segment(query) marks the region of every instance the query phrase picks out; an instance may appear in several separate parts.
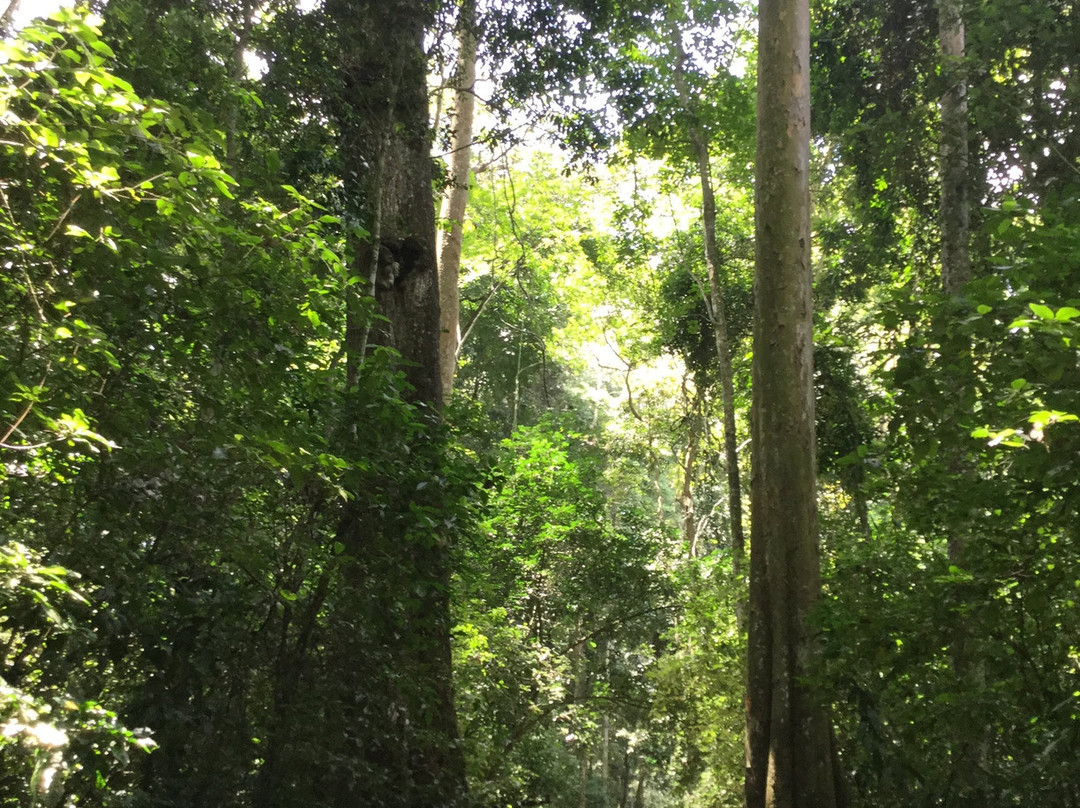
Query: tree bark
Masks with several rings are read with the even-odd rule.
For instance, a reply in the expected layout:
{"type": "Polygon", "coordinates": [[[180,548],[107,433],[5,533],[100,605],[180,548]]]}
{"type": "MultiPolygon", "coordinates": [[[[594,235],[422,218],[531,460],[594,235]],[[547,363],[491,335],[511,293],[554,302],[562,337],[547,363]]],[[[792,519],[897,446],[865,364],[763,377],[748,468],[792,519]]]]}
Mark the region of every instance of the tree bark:
{"type": "Polygon", "coordinates": [[[237,131],[240,109],[240,102],[238,91],[240,83],[244,80],[247,71],[245,57],[254,23],[254,0],[244,0],[240,5],[240,14],[239,29],[234,33],[235,41],[230,60],[229,70],[232,87],[225,111],[226,158],[231,167],[236,166],[237,154],[237,131]]]}
{"type": "MultiPolygon", "coordinates": [[[[444,537],[418,538],[410,505],[418,492],[404,489],[375,500],[363,491],[346,508],[335,536],[351,560],[333,623],[337,647],[328,650],[340,668],[342,703],[328,706],[346,728],[337,765],[327,803],[339,808],[371,803],[399,808],[462,805],[465,799],[464,763],[458,737],[451,676],[448,551],[444,537]]],[[[340,129],[340,149],[352,218],[369,229],[368,243],[355,245],[356,274],[369,279],[381,320],[372,326],[353,320],[347,360],[350,371],[346,401],[354,433],[364,429],[360,396],[364,383],[355,376],[370,343],[394,348],[400,355],[408,402],[434,426],[444,402],[439,359],[439,310],[435,220],[423,36],[430,7],[424,0],[328,0],[326,7],[340,42],[338,89],[332,106],[340,129]]],[[[413,458],[435,450],[424,434],[403,438],[413,458]]]]}
{"type": "MultiPolygon", "coordinates": [[[[947,85],[941,99],[941,131],[940,154],[941,193],[940,207],[942,288],[946,295],[958,296],[971,276],[970,239],[968,112],[965,56],[966,42],[962,0],[939,0],[938,9],[941,71],[947,85]]],[[[987,753],[989,733],[980,715],[973,714],[957,730],[954,746],[958,784],[963,798],[982,805],[987,800],[982,769],[987,753]]],[[[985,689],[985,669],[976,659],[971,647],[971,631],[961,622],[951,637],[949,652],[959,687],[966,693],[979,693],[985,689]]],[[[948,526],[947,553],[950,564],[965,570],[969,566],[967,545],[972,526],[966,512],[948,526]]],[[[960,445],[947,448],[945,463],[952,479],[970,481],[974,474],[971,463],[960,445]]],[[[955,394],[961,398],[971,389],[973,369],[970,349],[961,347],[952,358],[962,371],[954,383],[955,394]]],[[[944,428],[952,435],[961,434],[955,418],[949,418],[944,428]]]]}
{"type": "MultiPolygon", "coordinates": [[[[680,510],[680,531],[690,557],[698,556],[696,509],[693,489],[696,476],[697,462],[703,430],[702,398],[700,390],[696,390],[690,404],[690,410],[687,416],[689,423],[686,451],[680,465],[682,469],[682,482],[678,499],[680,510]]],[[[685,379],[684,381],[684,398],[685,394],[685,379]]]]}
{"type": "Polygon", "coordinates": [[[962,13],[963,0],[939,0],[939,38],[942,74],[946,82],[946,88],[940,102],[941,110],[940,170],[941,176],[941,258],[943,291],[950,295],[957,294],[970,277],[971,271],[969,246],[970,217],[968,199],[968,110],[965,60],[965,31],[962,13]]]}
{"type": "Polygon", "coordinates": [[[477,42],[475,0],[463,0],[457,21],[459,54],[454,84],[455,90],[451,144],[451,186],[443,201],[441,216],[448,222],[448,229],[444,232],[439,258],[440,322],[440,369],[444,395],[450,395],[456,370],[458,350],[461,342],[459,316],[460,311],[459,281],[464,221],[468,199],[475,99],[477,42]]]}
{"type": "Polygon", "coordinates": [[[756,267],[752,423],[751,548],[747,718],[748,748],[746,799],[747,808],[833,808],[839,804],[827,710],[809,692],[803,680],[814,645],[806,619],[820,592],[816,499],[810,243],[809,150],[809,0],[762,0],[759,9],[759,35],[756,197],[756,267]]]}

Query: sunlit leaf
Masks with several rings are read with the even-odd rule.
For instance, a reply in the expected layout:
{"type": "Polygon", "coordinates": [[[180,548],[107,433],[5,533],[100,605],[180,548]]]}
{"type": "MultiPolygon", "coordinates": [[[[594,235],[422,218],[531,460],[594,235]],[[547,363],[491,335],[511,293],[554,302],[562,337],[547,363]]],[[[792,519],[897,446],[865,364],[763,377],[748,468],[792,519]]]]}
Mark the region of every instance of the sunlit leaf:
{"type": "Polygon", "coordinates": [[[1042,304],[1032,303],[1028,306],[1034,314],[1041,320],[1054,320],[1054,313],[1049,307],[1042,304]]]}

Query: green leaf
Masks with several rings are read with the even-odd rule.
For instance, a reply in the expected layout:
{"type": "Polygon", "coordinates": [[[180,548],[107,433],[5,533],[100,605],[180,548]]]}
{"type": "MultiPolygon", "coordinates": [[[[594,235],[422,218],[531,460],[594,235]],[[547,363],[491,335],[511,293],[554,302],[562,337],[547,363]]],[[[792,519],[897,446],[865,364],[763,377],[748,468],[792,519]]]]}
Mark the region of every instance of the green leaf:
{"type": "Polygon", "coordinates": [[[1034,303],[1032,303],[1028,306],[1037,317],[1043,320],[1054,320],[1054,315],[1052,309],[1045,305],[1034,303]]]}
{"type": "Polygon", "coordinates": [[[1055,315],[1055,320],[1061,322],[1066,322],[1080,316],[1080,309],[1072,307],[1066,306],[1058,310],[1055,315]]]}

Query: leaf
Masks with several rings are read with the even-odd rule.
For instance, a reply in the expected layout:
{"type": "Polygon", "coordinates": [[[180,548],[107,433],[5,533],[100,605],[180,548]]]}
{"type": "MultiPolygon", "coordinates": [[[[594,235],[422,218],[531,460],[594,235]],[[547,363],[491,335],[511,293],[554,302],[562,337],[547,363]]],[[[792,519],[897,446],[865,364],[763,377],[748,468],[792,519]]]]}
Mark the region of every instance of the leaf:
{"type": "Polygon", "coordinates": [[[99,40],[95,40],[90,43],[91,48],[98,53],[106,57],[111,58],[115,57],[115,53],[108,44],[99,40]]]}
{"type": "Polygon", "coordinates": [[[1017,448],[1025,446],[1024,434],[1022,431],[1014,429],[1006,429],[993,434],[987,445],[993,447],[993,446],[1002,445],[1017,448]]]}
{"type": "Polygon", "coordinates": [[[1041,410],[1031,414],[1028,421],[1034,424],[1047,425],[1063,422],[1076,421],[1080,420],[1077,415],[1055,410],[1041,410]]]}
{"type": "Polygon", "coordinates": [[[1061,322],[1067,322],[1079,316],[1080,316],[1080,309],[1072,307],[1066,306],[1060,308],[1055,315],[1055,320],[1061,322]]]}
{"type": "Polygon", "coordinates": [[[1034,303],[1032,303],[1028,306],[1037,317],[1043,320],[1054,320],[1054,315],[1052,309],[1045,305],[1034,303]]]}

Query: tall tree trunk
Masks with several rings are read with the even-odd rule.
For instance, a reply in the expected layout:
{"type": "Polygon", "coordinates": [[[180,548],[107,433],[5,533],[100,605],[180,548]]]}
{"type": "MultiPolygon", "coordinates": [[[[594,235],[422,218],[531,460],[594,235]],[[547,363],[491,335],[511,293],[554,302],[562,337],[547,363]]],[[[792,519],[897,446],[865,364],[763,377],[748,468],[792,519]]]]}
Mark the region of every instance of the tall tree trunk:
{"type": "MultiPolygon", "coordinates": [[[[968,112],[965,54],[966,42],[962,0],[939,0],[938,10],[941,71],[946,84],[941,100],[941,131],[940,154],[941,193],[940,208],[942,289],[948,295],[958,295],[971,276],[970,239],[968,112]]],[[[957,729],[954,751],[961,799],[984,805],[987,795],[983,788],[982,766],[987,754],[989,731],[984,725],[980,730],[980,716],[973,713],[957,729]]],[[[958,685],[965,694],[977,694],[985,689],[985,669],[975,659],[971,647],[971,631],[962,621],[953,633],[949,650],[958,685]]],[[[968,568],[967,541],[971,531],[970,516],[966,511],[950,521],[947,543],[949,563],[963,569],[968,568]]],[[[951,477],[956,481],[972,480],[973,468],[960,445],[947,448],[945,463],[951,477]]],[[[960,347],[952,359],[961,372],[954,383],[955,395],[966,397],[972,383],[972,360],[969,348],[960,347]]],[[[945,430],[951,434],[960,434],[955,418],[950,418],[945,430]]]]}
{"type": "Polygon", "coordinates": [[[751,550],[749,634],[748,745],[746,800],[747,808],[833,808],[839,804],[827,710],[815,700],[803,680],[814,645],[806,619],[820,592],[816,498],[810,245],[809,150],[809,0],[762,0],[759,9],[759,36],[756,192],[756,269],[752,422],[751,550]]]}
{"type": "Polygon", "coordinates": [[[457,25],[459,56],[454,82],[455,90],[451,144],[451,186],[443,201],[442,217],[448,221],[449,228],[444,232],[439,257],[440,322],[440,369],[444,394],[448,396],[452,389],[460,342],[459,303],[459,280],[464,220],[468,199],[475,100],[477,42],[475,0],[462,0],[457,25]]]}
{"type": "MultiPolygon", "coordinates": [[[[588,661],[586,655],[586,640],[582,640],[575,645],[574,654],[575,680],[574,685],[574,700],[577,705],[584,705],[588,700],[589,692],[588,661]]],[[[577,746],[577,752],[579,760],[578,808],[587,808],[588,804],[587,793],[587,787],[590,770],[589,747],[579,738],[577,746]]],[[[579,620],[574,632],[580,635],[581,631],[581,623],[579,620]]]]}
{"type": "Polygon", "coordinates": [[[956,294],[970,278],[968,175],[968,110],[965,59],[965,31],[962,13],[963,0],[939,0],[939,38],[942,74],[947,85],[941,100],[941,131],[940,154],[941,192],[941,254],[943,291],[947,294],[956,294]]]}
{"type": "MultiPolygon", "coordinates": [[[[346,568],[345,587],[334,623],[338,645],[334,653],[343,678],[342,702],[328,707],[346,727],[334,785],[326,800],[337,808],[369,803],[398,808],[461,805],[465,794],[464,764],[458,739],[451,678],[448,551],[444,540],[417,539],[410,507],[417,491],[389,493],[377,507],[363,494],[346,508],[336,534],[351,562],[346,568]]],[[[328,0],[326,7],[340,41],[339,91],[333,106],[341,134],[339,146],[354,216],[369,227],[368,243],[357,246],[358,274],[375,280],[372,289],[381,321],[374,327],[354,322],[362,342],[349,344],[350,388],[346,398],[356,433],[365,428],[361,410],[352,403],[362,386],[352,387],[368,341],[394,348],[402,358],[400,367],[409,386],[408,400],[435,425],[443,403],[439,356],[439,308],[425,57],[422,43],[430,5],[424,0],[328,0]]],[[[404,449],[417,458],[432,450],[427,436],[407,437],[404,449]]]]}
{"type": "Polygon", "coordinates": [[[739,471],[732,361],[729,341],[724,297],[719,278],[720,255],[716,237],[716,209],[711,180],[707,144],[699,137],[694,137],[697,156],[703,201],[703,225],[705,236],[706,259],[710,288],[710,304],[718,361],[717,365],[721,388],[721,401],[723,414],[725,459],[728,488],[728,505],[730,520],[734,571],[736,578],[741,577],[745,550],[745,536],[743,527],[741,481],[739,471]]]}
{"type": "MultiPolygon", "coordinates": [[[[694,119],[689,126],[688,135],[697,165],[700,186],[702,194],[702,222],[705,246],[705,259],[709,283],[709,308],[716,346],[717,368],[721,389],[721,402],[723,417],[723,434],[734,571],[736,579],[741,578],[745,552],[745,536],[743,527],[741,481],[739,470],[732,360],[728,331],[725,301],[719,275],[721,260],[716,235],[716,204],[712,183],[708,141],[699,124],[694,119]]],[[[675,83],[684,112],[693,118],[693,102],[685,76],[686,53],[682,43],[681,32],[671,24],[670,37],[676,52],[675,83]]],[[[743,622],[741,606],[738,614],[740,627],[743,622]]]]}

